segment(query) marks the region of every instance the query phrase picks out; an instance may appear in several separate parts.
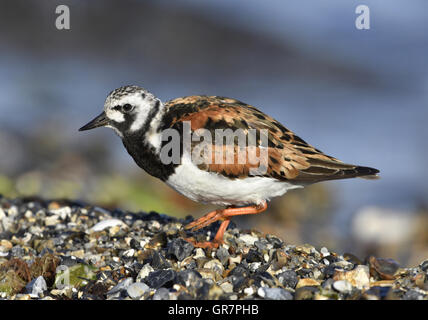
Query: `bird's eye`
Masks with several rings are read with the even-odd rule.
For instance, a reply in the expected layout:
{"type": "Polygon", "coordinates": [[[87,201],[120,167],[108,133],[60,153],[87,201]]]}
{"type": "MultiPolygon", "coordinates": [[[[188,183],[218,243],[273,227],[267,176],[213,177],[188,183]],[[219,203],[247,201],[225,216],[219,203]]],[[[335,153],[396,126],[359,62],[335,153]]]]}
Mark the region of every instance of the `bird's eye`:
{"type": "Polygon", "coordinates": [[[122,111],[125,113],[127,113],[133,110],[134,107],[130,104],[124,104],[122,107],[122,111]]]}

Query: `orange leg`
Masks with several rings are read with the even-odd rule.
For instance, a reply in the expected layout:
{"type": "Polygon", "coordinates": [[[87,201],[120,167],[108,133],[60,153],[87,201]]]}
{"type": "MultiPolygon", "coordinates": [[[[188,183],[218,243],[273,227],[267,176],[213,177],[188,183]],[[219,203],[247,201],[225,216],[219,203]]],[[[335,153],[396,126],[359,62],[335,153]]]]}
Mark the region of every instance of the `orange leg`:
{"type": "Polygon", "coordinates": [[[194,221],[185,226],[185,229],[192,229],[193,232],[207,226],[219,220],[223,221],[219,228],[215,237],[212,242],[197,242],[191,238],[184,239],[190,242],[196,247],[207,248],[207,247],[216,248],[223,242],[224,233],[228,226],[230,222],[230,218],[237,215],[257,214],[262,212],[267,209],[267,202],[265,201],[261,204],[247,207],[237,208],[229,208],[217,210],[213,211],[194,221]]]}

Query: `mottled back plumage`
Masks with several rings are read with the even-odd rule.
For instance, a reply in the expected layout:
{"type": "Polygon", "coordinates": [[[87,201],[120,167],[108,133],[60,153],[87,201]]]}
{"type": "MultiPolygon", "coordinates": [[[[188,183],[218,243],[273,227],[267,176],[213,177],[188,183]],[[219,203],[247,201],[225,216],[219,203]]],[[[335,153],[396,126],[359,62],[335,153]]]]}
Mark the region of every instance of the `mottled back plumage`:
{"type": "MultiPolygon", "coordinates": [[[[292,180],[304,183],[312,183],[327,180],[361,177],[376,177],[378,170],[371,168],[347,164],[318,150],[296,135],[277,121],[256,108],[235,99],[216,96],[189,96],[170,100],[165,105],[167,109],[163,118],[164,128],[168,127],[173,128],[185,121],[190,121],[193,132],[201,128],[212,131],[214,137],[214,129],[243,129],[246,133],[250,129],[260,130],[265,128],[268,132],[268,165],[267,172],[264,176],[286,181],[292,180]]],[[[216,164],[213,160],[211,165],[200,165],[199,169],[220,174],[232,178],[243,178],[248,176],[250,167],[257,167],[259,164],[240,164],[236,162],[232,164],[216,164]]],[[[237,156],[238,145],[234,144],[233,146],[224,146],[224,148],[233,147],[237,156]]],[[[216,152],[213,144],[213,158],[216,152]]],[[[197,141],[193,146],[197,145],[197,141]]]]}

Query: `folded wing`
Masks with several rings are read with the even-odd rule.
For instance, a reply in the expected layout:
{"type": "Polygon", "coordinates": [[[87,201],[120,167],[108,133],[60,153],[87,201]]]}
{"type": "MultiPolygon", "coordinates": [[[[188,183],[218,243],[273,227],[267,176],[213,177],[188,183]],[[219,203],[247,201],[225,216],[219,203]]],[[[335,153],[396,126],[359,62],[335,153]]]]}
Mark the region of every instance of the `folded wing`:
{"type": "MultiPolygon", "coordinates": [[[[164,123],[168,123],[168,127],[175,128],[181,130],[185,121],[190,122],[192,133],[197,134],[199,129],[207,130],[211,135],[213,143],[207,146],[212,150],[209,154],[212,158],[210,162],[197,164],[200,169],[220,174],[232,178],[244,178],[251,174],[251,170],[264,165],[263,161],[253,163],[249,157],[250,151],[258,158],[263,159],[264,152],[267,151],[267,167],[261,175],[287,181],[294,181],[304,183],[312,183],[327,180],[341,179],[357,177],[370,178],[377,178],[378,169],[354,165],[346,164],[335,158],[327,155],[307,143],[277,121],[254,107],[234,99],[215,96],[191,96],[172,100],[166,103],[167,110],[164,123]],[[221,147],[215,145],[216,129],[230,130],[235,131],[239,129],[249,138],[250,133],[255,131],[266,133],[265,145],[261,135],[256,136],[256,143],[253,147],[247,146],[242,150],[237,137],[231,141],[223,143],[221,147]],[[226,161],[227,151],[234,155],[232,163],[226,161]],[[246,153],[245,162],[239,155],[239,151],[246,153]],[[219,152],[223,157],[219,156],[219,152]]],[[[192,151],[199,146],[204,140],[192,142],[192,151]]]]}

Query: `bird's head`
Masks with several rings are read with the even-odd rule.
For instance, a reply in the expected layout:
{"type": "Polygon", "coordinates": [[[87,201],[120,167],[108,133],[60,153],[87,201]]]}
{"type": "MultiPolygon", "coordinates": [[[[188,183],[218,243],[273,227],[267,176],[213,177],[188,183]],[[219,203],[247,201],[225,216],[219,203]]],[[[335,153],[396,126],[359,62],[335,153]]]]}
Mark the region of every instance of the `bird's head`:
{"type": "Polygon", "coordinates": [[[93,129],[99,127],[108,127],[114,129],[119,136],[123,137],[128,134],[131,134],[138,131],[148,131],[151,120],[155,117],[158,112],[161,105],[161,101],[148,91],[138,86],[123,86],[111,92],[106,99],[103,112],[91,121],[78,130],[81,131],[93,129]]]}

